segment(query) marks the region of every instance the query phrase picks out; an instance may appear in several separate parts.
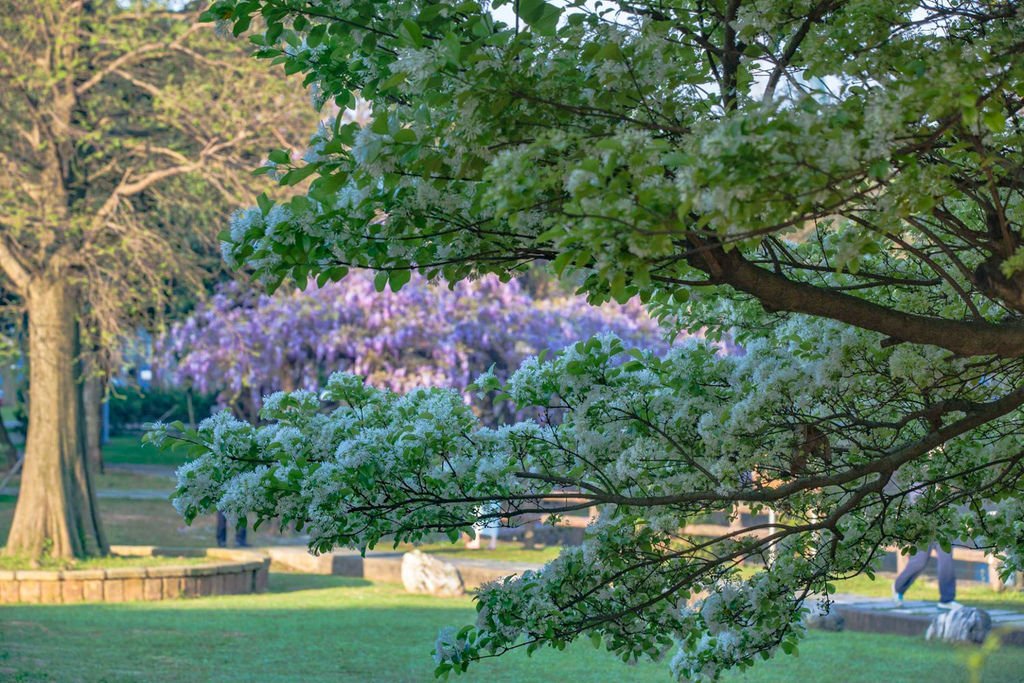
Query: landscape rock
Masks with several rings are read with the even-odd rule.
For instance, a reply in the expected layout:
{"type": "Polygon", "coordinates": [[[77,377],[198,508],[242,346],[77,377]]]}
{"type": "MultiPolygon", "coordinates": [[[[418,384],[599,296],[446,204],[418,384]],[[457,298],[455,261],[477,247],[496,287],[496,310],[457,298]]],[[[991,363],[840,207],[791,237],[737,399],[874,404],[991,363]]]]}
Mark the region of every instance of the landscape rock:
{"type": "Polygon", "coordinates": [[[809,613],[804,617],[804,622],[807,628],[835,632],[843,631],[845,626],[845,620],[843,616],[837,613],[828,611],[818,603],[809,608],[809,613]]]}
{"type": "Polygon", "coordinates": [[[933,619],[928,628],[925,635],[926,640],[937,640],[951,642],[964,642],[983,643],[991,629],[992,621],[990,615],[985,611],[977,608],[967,607],[959,607],[938,615],[933,619]]]}
{"type": "Polygon", "coordinates": [[[439,597],[454,597],[463,596],[466,592],[462,578],[457,568],[452,564],[416,550],[403,554],[401,569],[402,582],[406,590],[413,593],[424,593],[439,597]]]}

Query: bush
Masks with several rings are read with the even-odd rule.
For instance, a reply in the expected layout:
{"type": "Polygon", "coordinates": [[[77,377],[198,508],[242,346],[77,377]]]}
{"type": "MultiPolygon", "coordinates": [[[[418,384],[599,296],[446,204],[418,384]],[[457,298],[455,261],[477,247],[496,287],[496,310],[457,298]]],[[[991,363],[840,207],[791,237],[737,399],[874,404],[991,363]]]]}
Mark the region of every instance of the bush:
{"type": "MultiPolygon", "coordinates": [[[[188,403],[189,392],[183,389],[154,387],[144,391],[137,387],[116,387],[109,398],[110,412],[110,429],[114,434],[141,431],[142,425],[148,422],[180,420],[187,423],[189,419],[188,403]]],[[[215,396],[207,394],[193,393],[191,399],[194,416],[197,421],[209,416],[215,404],[215,396]]]]}

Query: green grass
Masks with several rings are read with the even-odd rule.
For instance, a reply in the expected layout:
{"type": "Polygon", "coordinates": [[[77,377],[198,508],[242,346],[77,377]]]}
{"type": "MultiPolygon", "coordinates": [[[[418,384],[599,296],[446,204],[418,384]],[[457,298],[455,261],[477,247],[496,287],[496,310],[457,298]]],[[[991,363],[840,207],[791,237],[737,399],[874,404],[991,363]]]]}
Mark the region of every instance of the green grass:
{"type": "MultiPolygon", "coordinates": [[[[272,574],[269,594],[147,603],[0,607],[0,681],[300,681],[433,681],[430,651],[438,627],[468,623],[474,618],[469,599],[445,600],[407,594],[398,586],[334,577],[272,574]]],[[[926,644],[922,639],[872,634],[812,632],[802,644],[800,657],[779,657],[744,674],[726,677],[733,683],[922,681],[928,683],[968,681],[966,658],[978,649],[926,644]]],[[[564,680],[584,683],[670,681],[666,663],[645,663],[627,667],[605,652],[580,644],[563,653],[543,651],[528,659],[521,651],[477,664],[463,681],[492,683],[564,680]]],[[[103,499],[98,502],[108,536],[112,544],[206,547],[214,545],[214,518],[202,517],[187,527],[167,501],[103,499]]],[[[557,555],[558,548],[523,549],[517,544],[503,544],[496,550],[466,550],[461,544],[431,543],[420,546],[424,551],[464,558],[543,563],[557,555]]],[[[105,449],[106,462],[176,466],[185,460],[141,445],[137,437],[116,437],[105,449]]],[[[995,683],[1024,681],[1024,649],[1003,648],[988,659],[983,680],[995,683]]],[[[99,478],[99,489],[171,489],[169,478],[119,472],[99,478]]],[[[983,587],[961,585],[960,600],[981,606],[1024,607],[1024,593],[995,593],[983,587]]],[[[892,578],[859,578],[839,583],[839,591],[888,596],[892,578]]],[[[7,536],[15,498],[0,495],[0,539],[7,536]]],[[[269,530],[249,534],[252,544],[276,544],[293,540],[269,530]]],[[[918,581],[907,598],[937,599],[934,582],[918,581]]]]}
{"type": "Polygon", "coordinates": [[[141,441],[141,435],[120,435],[112,437],[103,448],[103,456],[106,464],[145,464],[175,467],[185,463],[188,459],[181,451],[165,451],[149,445],[144,446],[141,441]]]}
{"type": "MultiPolygon", "coordinates": [[[[433,680],[430,653],[438,627],[468,623],[474,616],[469,599],[440,599],[404,593],[399,586],[332,577],[274,574],[269,594],[144,603],[0,607],[0,679],[14,681],[224,681],[289,681],[396,682],[433,680]]],[[[878,681],[953,683],[967,680],[966,657],[977,649],[932,645],[914,638],[868,634],[813,632],[802,645],[800,657],[779,657],[726,680],[736,683],[814,682],[871,683],[878,681]]],[[[476,664],[462,681],[496,683],[562,680],[577,683],[670,681],[665,662],[625,666],[607,653],[581,643],[562,653],[544,650],[529,658],[519,651],[476,664]]],[[[983,680],[993,683],[1020,681],[1024,667],[1024,650],[1003,648],[988,659],[983,680]]]]}
{"type": "Polygon", "coordinates": [[[7,570],[32,569],[55,570],[76,570],[179,565],[194,565],[207,563],[212,561],[204,557],[143,556],[114,556],[72,560],[51,558],[47,557],[35,563],[27,558],[16,556],[0,556],[0,569],[7,570]]]}

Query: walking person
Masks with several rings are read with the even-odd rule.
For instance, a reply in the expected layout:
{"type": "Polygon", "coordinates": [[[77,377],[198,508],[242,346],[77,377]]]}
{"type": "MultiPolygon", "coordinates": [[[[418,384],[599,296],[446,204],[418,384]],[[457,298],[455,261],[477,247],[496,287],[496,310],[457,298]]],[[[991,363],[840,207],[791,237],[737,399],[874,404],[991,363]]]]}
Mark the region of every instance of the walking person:
{"type": "MultiPolygon", "coordinates": [[[[217,525],[216,526],[216,540],[218,547],[226,547],[227,543],[227,518],[225,514],[218,510],[216,514],[217,525]]],[[[235,529],[235,547],[248,547],[246,524],[244,520],[240,520],[235,529]]]]}
{"type": "Polygon", "coordinates": [[[909,558],[906,565],[895,580],[893,590],[894,598],[897,603],[902,604],[905,593],[926,567],[933,551],[936,555],[940,596],[938,607],[942,609],[955,609],[962,605],[955,600],[956,594],[956,578],[951,553],[943,550],[938,543],[933,541],[929,545],[927,549],[916,552],[909,558]]]}

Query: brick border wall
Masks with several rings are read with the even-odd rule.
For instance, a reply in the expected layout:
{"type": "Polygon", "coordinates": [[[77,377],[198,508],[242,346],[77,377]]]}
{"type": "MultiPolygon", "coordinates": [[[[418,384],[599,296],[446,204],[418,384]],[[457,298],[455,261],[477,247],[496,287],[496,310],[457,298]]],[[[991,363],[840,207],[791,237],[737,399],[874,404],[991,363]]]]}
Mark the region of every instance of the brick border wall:
{"type": "Polygon", "coordinates": [[[0,604],[23,603],[47,603],[151,601],[169,599],[260,592],[266,589],[270,559],[257,552],[220,549],[179,549],[144,546],[111,546],[111,554],[133,556],[174,556],[207,557],[209,562],[196,565],[169,565],[83,570],[28,570],[0,571],[0,604]]]}

